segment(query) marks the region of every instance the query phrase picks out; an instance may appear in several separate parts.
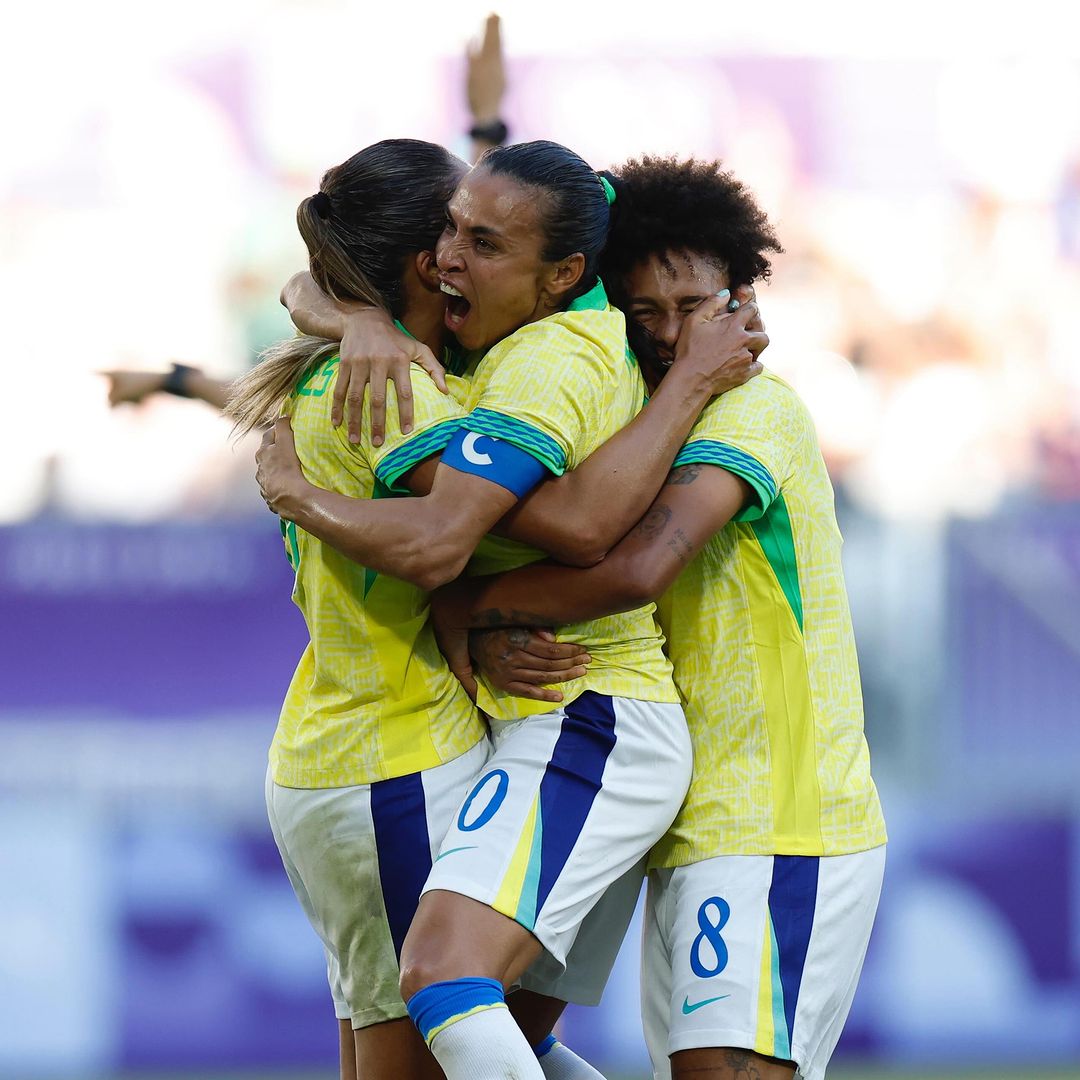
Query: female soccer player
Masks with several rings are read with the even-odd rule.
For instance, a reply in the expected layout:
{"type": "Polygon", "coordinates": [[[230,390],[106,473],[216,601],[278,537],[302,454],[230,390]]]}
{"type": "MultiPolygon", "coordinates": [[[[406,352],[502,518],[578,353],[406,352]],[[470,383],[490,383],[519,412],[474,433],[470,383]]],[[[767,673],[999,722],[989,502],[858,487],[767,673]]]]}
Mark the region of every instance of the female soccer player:
{"type": "MultiPolygon", "coordinates": [[[[684,696],[695,753],[695,778],[677,820],[652,854],[643,967],[644,1022],[656,1076],[781,1079],[822,1077],[850,1008],[878,901],[884,864],[885,831],[863,732],[860,687],[831,489],[807,409],[788,386],[769,372],[709,404],[679,454],[669,481],[639,525],[594,568],[528,567],[497,578],[460,583],[436,600],[436,619],[451,627],[571,623],[657,600],[677,683],[684,696]]],[[[750,195],[715,163],[646,159],[620,170],[636,211],[615,230],[606,258],[607,272],[639,333],[640,352],[651,357],[653,379],[660,379],[676,350],[690,311],[717,290],[765,275],[776,240],[750,195]]]]}
{"type": "MultiPolygon", "coordinates": [[[[593,661],[583,679],[570,683],[565,708],[520,722],[524,703],[480,686],[483,708],[496,719],[496,754],[457,815],[434,866],[402,954],[402,988],[412,1015],[449,1077],[542,1076],[532,1051],[502,1007],[504,990],[544,948],[560,963],[596,898],[662,834],[679,803],[689,775],[688,743],[651,611],[647,608],[572,629],[569,638],[588,637],[593,661]]],[[[608,306],[594,268],[607,231],[608,201],[601,179],[568,150],[545,142],[491,152],[458,189],[449,207],[449,223],[437,249],[443,289],[451,295],[445,323],[469,349],[492,347],[477,368],[469,390],[469,414],[444,454],[428,496],[403,503],[349,500],[313,487],[299,476],[271,495],[272,508],[369,568],[431,587],[457,575],[486,531],[545,477],[577,464],[640,409],[644,383],[625,349],[623,319],[608,306]]],[[[503,545],[483,553],[488,565],[516,565],[537,555],[503,545]]],[[[744,348],[754,337],[735,325],[726,334],[744,348]]]]}
{"type": "MultiPolygon", "coordinates": [[[[447,821],[488,758],[486,728],[434,645],[423,591],[402,581],[370,573],[289,524],[284,530],[286,549],[296,571],[295,600],[305,615],[311,639],[292,680],[272,746],[266,797],[273,830],[296,894],[326,947],[330,980],[341,1030],[342,1076],[404,1080],[441,1075],[406,1015],[398,988],[398,955],[447,821]]],[[[466,168],[438,145],[398,139],[369,147],[326,174],[319,194],[303,201],[297,215],[316,279],[332,294],[386,307],[413,336],[442,352],[444,306],[432,260],[447,201],[466,168]]],[[[277,415],[283,404],[292,416],[307,474],[340,491],[372,499],[407,492],[434,472],[432,457],[449,439],[462,409],[425,379],[415,395],[416,425],[407,436],[396,427],[384,444],[352,443],[329,426],[329,403],[339,369],[335,343],[300,337],[279,344],[234,390],[229,413],[246,429],[277,415]]],[[[539,660],[537,679],[584,673],[580,649],[543,643],[542,650],[562,658],[539,660]]],[[[520,692],[552,697],[551,693],[523,686],[520,692]]]]}

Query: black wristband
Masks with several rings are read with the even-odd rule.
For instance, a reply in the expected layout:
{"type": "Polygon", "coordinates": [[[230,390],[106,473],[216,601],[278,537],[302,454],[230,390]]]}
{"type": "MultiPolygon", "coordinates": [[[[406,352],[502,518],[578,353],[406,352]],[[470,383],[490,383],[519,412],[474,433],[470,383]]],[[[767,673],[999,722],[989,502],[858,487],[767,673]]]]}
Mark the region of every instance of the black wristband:
{"type": "Polygon", "coordinates": [[[191,398],[195,395],[186,387],[186,380],[189,375],[196,373],[197,369],[183,364],[174,363],[170,372],[166,377],[162,385],[162,390],[169,394],[184,398],[191,398]]]}
{"type": "Polygon", "coordinates": [[[506,143],[509,133],[508,125],[501,119],[497,119],[486,124],[474,124],[468,131],[469,136],[475,140],[482,141],[501,146],[506,143]]]}

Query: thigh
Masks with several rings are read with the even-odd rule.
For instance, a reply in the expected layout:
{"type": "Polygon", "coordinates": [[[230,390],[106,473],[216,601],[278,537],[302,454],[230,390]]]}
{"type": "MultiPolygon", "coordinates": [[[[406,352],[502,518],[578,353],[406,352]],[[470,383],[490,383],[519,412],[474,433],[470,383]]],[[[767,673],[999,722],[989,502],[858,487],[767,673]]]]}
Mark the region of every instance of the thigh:
{"type": "Polygon", "coordinates": [[[595,1006],[599,1004],[637,906],[645,873],[646,859],[642,858],[607,889],[585,918],[566,957],[565,967],[557,963],[548,952],[542,953],[520,979],[520,987],[548,999],[583,1006],[595,1006]]]}
{"type": "Polygon", "coordinates": [[[795,1075],[795,1063],[788,1061],[778,1061],[741,1048],[725,1047],[683,1050],[671,1056],[671,1074],[674,1080],[791,1080],[795,1075]]]}
{"type": "Polygon", "coordinates": [[[751,1052],[781,1068],[786,1062],[796,1062],[803,1076],[815,1076],[828,1033],[843,1023],[865,951],[872,917],[853,918],[853,910],[875,907],[880,884],[880,855],[862,854],[824,858],[797,856],[725,856],[673,870],[667,884],[670,926],[667,944],[671,973],[668,1051],[673,1056],[687,1050],[720,1049],[751,1052]]]}
{"type": "Polygon", "coordinates": [[[354,1030],[401,1018],[407,1013],[398,988],[400,952],[445,825],[448,808],[456,805],[488,755],[486,742],[454,760],[425,772],[349,788],[302,790],[274,786],[271,796],[275,829],[298,897],[336,967],[337,980],[354,1030]]]}
{"type": "Polygon", "coordinates": [[[667,828],[680,805],[689,780],[691,758],[684,717],[677,706],[628,701],[587,692],[564,709],[505,726],[496,735],[496,751],[452,823],[425,889],[455,892],[489,906],[535,935],[561,970],[583,920],[610,884],[629,871],[667,828]]]}

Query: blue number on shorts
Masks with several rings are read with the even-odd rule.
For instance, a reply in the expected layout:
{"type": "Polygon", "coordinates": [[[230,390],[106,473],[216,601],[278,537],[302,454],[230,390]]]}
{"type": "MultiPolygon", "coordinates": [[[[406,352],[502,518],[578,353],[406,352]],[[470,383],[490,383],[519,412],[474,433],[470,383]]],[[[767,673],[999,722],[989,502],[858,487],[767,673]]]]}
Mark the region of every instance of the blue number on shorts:
{"type": "Polygon", "coordinates": [[[494,769],[479,780],[466,799],[460,811],[457,824],[460,830],[468,832],[478,830],[492,818],[501,806],[506,796],[509,783],[508,773],[500,769],[494,769]],[[483,810],[472,823],[466,823],[466,818],[473,802],[492,778],[497,778],[496,788],[483,810]]]}
{"type": "Polygon", "coordinates": [[[718,897],[710,897],[703,902],[698,910],[697,917],[700,933],[695,937],[690,950],[690,966],[696,977],[704,979],[714,977],[724,970],[728,962],[728,951],[720,933],[730,918],[730,907],[726,901],[718,897]],[[715,957],[715,967],[709,969],[702,963],[701,948],[703,942],[708,942],[712,949],[715,957]],[[712,921],[709,916],[709,907],[715,908],[716,922],[712,921]]]}

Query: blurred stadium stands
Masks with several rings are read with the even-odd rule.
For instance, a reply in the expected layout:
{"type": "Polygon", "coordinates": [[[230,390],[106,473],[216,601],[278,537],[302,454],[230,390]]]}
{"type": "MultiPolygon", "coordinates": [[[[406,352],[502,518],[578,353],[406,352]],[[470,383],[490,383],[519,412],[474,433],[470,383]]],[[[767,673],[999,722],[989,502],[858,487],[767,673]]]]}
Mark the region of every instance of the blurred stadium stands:
{"type": "MultiPolygon", "coordinates": [[[[74,7],[54,60],[69,78],[0,120],[13,156],[0,167],[0,212],[9,402],[0,442],[0,1077],[332,1069],[337,1047],[318,945],[292,897],[264,821],[261,778],[278,705],[305,639],[279,537],[251,482],[251,443],[229,444],[227,425],[199,405],[170,399],[110,412],[98,369],[186,359],[230,375],[288,327],[275,302],[281,281],[303,262],[291,212],[325,167],[380,136],[413,134],[464,148],[459,47],[477,20],[432,9],[427,30],[331,0],[315,5],[194,4],[191,20],[151,26],[137,7],[114,0],[93,16],[74,7]],[[313,19],[333,25],[358,54],[301,68],[293,55],[313,19]],[[402,81],[405,43],[417,61],[402,81]]],[[[760,300],[773,344],[765,358],[807,397],[836,485],[864,681],[868,735],[892,837],[881,915],[838,1060],[924,1071],[988,1066],[1080,1072],[1080,158],[1080,49],[1031,53],[1015,22],[990,44],[944,3],[933,46],[909,30],[870,39],[854,8],[836,3],[831,38],[787,7],[791,27],[721,30],[695,17],[661,31],[578,11],[577,35],[557,34],[540,13],[504,13],[513,80],[506,116],[517,138],[558,137],[601,166],[646,151],[721,156],[763,199],[787,248],[760,300]]],[[[627,948],[602,1009],[568,1016],[567,1038],[610,1070],[641,1071],[634,947],[627,948]]],[[[36,70],[35,52],[14,50],[0,81],[13,101],[36,70]]],[[[44,33],[49,11],[24,11],[22,32],[44,33]]]]}

